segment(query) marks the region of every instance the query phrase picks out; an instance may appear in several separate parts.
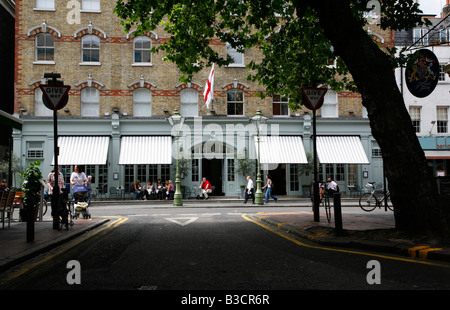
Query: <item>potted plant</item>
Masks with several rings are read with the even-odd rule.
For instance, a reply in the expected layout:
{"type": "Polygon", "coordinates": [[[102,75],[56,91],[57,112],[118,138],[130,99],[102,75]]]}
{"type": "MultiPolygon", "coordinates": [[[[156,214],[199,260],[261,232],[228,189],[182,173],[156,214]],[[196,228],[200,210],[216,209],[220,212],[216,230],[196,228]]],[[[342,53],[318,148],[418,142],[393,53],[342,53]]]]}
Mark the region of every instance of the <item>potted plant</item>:
{"type": "Polygon", "coordinates": [[[23,207],[20,212],[22,220],[27,221],[27,242],[30,242],[34,240],[34,222],[37,218],[38,206],[40,201],[41,189],[41,184],[42,174],[39,168],[40,164],[40,160],[30,164],[25,170],[23,174],[23,181],[22,186],[24,194],[23,203],[23,207]]]}

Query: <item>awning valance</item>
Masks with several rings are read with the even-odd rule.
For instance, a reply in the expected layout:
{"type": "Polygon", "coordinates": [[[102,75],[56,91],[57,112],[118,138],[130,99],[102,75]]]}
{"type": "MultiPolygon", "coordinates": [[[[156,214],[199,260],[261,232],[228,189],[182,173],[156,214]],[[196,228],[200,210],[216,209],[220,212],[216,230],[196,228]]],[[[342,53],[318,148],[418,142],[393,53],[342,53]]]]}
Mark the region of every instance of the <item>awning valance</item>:
{"type": "Polygon", "coordinates": [[[446,150],[442,151],[438,150],[425,150],[424,152],[427,159],[450,159],[450,150],[446,150]]]}
{"type": "Polygon", "coordinates": [[[320,163],[325,164],[369,164],[369,161],[359,137],[357,136],[317,136],[317,154],[320,163]]]}
{"type": "MultiPolygon", "coordinates": [[[[58,139],[59,154],[58,159],[58,165],[105,165],[107,162],[109,143],[110,137],[104,136],[60,136],[58,139]]],[[[53,157],[52,166],[54,163],[54,159],[53,157]]]]}
{"type": "MultiPolygon", "coordinates": [[[[301,136],[260,136],[260,163],[265,164],[278,164],[283,163],[306,164],[308,163],[301,136]]],[[[254,137],[256,154],[257,154],[258,146],[257,136],[254,137]]]]}
{"type": "Polygon", "coordinates": [[[125,136],[121,138],[121,143],[119,165],[132,164],[172,164],[172,136],[125,136]]]}

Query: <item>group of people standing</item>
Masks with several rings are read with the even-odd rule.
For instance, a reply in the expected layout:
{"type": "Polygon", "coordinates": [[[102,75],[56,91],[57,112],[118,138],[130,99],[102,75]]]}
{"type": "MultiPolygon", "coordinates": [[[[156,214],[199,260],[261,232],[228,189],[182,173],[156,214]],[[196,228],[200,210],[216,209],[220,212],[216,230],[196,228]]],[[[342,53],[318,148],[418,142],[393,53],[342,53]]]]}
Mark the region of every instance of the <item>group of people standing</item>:
{"type": "MultiPolygon", "coordinates": [[[[87,176],[86,175],[83,170],[83,167],[79,165],[75,165],[74,170],[71,174],[70,179],[70,184],[74,186],[75,185],[82,185],[86,186],[88,192],[87,201],[88,205],[90,205],[91,195],[92,189],[91,185],[92,177],[91,175],[87,176]]],[[[51,196],[53,193],[53,189],[55,185],[55,169],[52,170],[48,175],[46,179],[46,183],[48,187],[47,196],[51,196]]],[[[59,191],[60,195],[63,194],[63,189],[65,189],[65,183],[63,174],[60,172],[60,168],[58,165],[58,183],[59,191]]],[[[45,198],[48,199],[48,197],[45,198]]]]}
{"type": "Polygon", "coordinates": [[[136,180],[136,182],[134,185],[134,192],[136,196],[136,200],[148,200],[152,199],[165,200],[169,200],[173,199],[175,191],[174,185],[171,180],[166,180],[164,185],[162,184],[160,178],[155,185],[149,180],[146,185],[141,186],[140,180],[136,180]]]}
{"type": "MultiPolygon", "coordinates": [[[[275,200],[276,203],[279,199],[272,194],[273,187],[273,183],[268,174],[266,176],[267,182],[262,188],[262,190],[266,189],[265,196],[265,203],[269,203],[269,197],[270,197],[275,200]]],[[[247,176],[247,184],[245,190],[244,205],[248,200],[251,195],[253,203],[255,202],[255,191],[253,182],[250,176],[247,176]]]]}

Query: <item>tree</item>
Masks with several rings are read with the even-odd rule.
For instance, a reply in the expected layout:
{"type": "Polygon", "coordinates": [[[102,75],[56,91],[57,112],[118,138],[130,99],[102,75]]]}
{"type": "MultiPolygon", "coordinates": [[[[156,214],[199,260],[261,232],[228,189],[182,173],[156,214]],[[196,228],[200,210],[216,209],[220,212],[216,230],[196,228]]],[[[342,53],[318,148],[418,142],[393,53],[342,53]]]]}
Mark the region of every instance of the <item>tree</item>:
{"type": "MultiPolygon", "coordinates": [[[[153,52],[164,51],[166,59],[175,63],[184,75],[181,79],[187,81],[204,67],[212,63],[224,66],[231,60],[223,57],[209,45],[213,37],[227,42],[240,51],[252,47],[260,48],[264,56],[261,63],[252,63],[248,66],[253,72],[249,78],[264,84],[268,93],[288,95],[292,109],[302,105],[301,87],[313,84],[327,85],[337,91],[344,89],[358,90],[362,97],[362,104],[367,108],[372,132],[381,149],[395,211],[396,227],[401,230],[441,236],[448,233],[449,211],[440,204],[436,185],[412,126],[411,121],[396,83],[393,71],[396,64],[393,54],[382,50],[372,39],[364,28],[366,21],[363,13],[371,10],[368,0],[295,0],[291,1],[277,0],[207,0],[203,1],[181,0],[158,1],[154,0],[118,0],[115,12],[121,19],[126,31],[137,26],[137,34],[160,27],[170,34],[170,41],[153,48],[153,52]],[[336,59],[336,66],[327,66],[328,61],[336,59]]],[[[387,29],[408,29],[422,22],[417,5],[414,0],[383,0],[380,5],[382,16],[382,28],[387,29]]]]}

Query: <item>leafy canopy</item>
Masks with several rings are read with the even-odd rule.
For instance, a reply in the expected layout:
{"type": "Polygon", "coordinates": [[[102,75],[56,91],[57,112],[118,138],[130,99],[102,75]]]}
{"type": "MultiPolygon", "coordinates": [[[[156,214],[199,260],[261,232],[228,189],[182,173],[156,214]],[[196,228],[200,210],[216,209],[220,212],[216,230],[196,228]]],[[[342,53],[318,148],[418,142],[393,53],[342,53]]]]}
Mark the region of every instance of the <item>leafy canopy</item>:
{"type": "MultiPolygon", "coordinates": [[[[333,47],[321,28],[319,19],[311,4],[312,0],[285,1],[281,0],[206,0],[202,1],[184,0],[118,0],[115,10],[127,32],[136,27],[135,36],[162,27],[171,39],[153,48],[152,52],[164,51],[164,60],[174,62],[183,74],[181,81],[190,81],[193,75],[212,63],[222,66],[229,64],[231,59],[210,45],[212,39],[228,43],[242,53],[247,48],[258,47],[263,56],[260,62],[252,60],[248,66],[250,70],[249,79],[263,84],[268,94],[281,94],[289,97],[292,109],[302,103],[301,86],[323,84],[336,91],[344,89],[357,90],[345,64],[334,51],[333,47]]],[[[418,6],[414,0],[383,0],[380,6],[376,1],[362,0],[345,0],[341,4],[349,6],[362,27],[366,24],[365,13],[374,10],[379,10],[381,14],[381,28],[386,29],[407,29],[421,23],[418,6]]],[[[390,50],[392,54],[396,51],[390,50]]]]}

